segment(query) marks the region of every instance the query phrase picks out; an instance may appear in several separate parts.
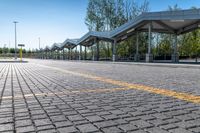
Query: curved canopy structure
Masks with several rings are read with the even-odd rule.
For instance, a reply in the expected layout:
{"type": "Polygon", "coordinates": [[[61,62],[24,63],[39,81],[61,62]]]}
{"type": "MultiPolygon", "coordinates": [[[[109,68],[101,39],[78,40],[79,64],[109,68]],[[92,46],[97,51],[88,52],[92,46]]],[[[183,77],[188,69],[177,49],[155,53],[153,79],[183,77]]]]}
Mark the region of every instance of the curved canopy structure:
{"type": "Polygon", "coordinates": [[[191,9],[189,10],[171,11],[151,12],[144,13],[137,17],[135,18],[137,19],[132,20],[117,28],[112,31],[111,32],[110,34],[112,38],[116,38],[121,36],[128,35],[134,32],[139,31],[148,31],[148,25],[151,24],[152,26],[152,31],[155,32],[166,33],[177,34],[177,35],[185,33],[191,31],[200,27],[200,9],[191,9]]]}
{"type": "Polygon", "coordinates": [[[78,40],[80,39],[66,39],[61,45],[62,50],[64,48],[72,49],[78,45],[78,40]]]}
{"type": "Polygon", "coordinates": [[[87,33],[78,40],[78,44],[88,46],[90,46],[94,44],[96,39],[108,41],[113,41],[113,40],[110,36],[110,32],[102,32],[94,31],[90,31],[87,33]]]}
{"type": "Polygon", "coordinates": [[[54,43],[51,48],[52,52],[54,50],[60,50],[61,48],[61,43],[54,43]]]}
{"type": "Polygon", "coordinates": [[[49,46],[47,46],[42,50],[46,51],[50,51],[51,50],[49,46]]]}
{"type": "MultiPolygon", "coordinates": [[[[65,48],[72,49],[78,45],[88,46],[92,46],[93,44],[97,43],[96,47],[97,51],[98,51],[99,47],[97,42],[100,40],[109,41],[107,42],[112,42],[113,46],[112,44],[113,61],[115,60],[116,48],[116,43],[125,39],[130,36],[134,35],[135,33],[137,37],[136,44],[136,52],[138,55],[138,32],[148,32],[148,53],[146,53],[146,60],[147,62],[151,61],[152,57],[153,57],[151,51],[152,36],[152,32],[174,34],[173,55],[172,57],[175,62],[178,60],[177,43],[177,35],[183,34],[189,32],[198,28],[200,28],[200,9],[191,9],[189,10],[168,11],[154,12],[147,12],[140,15],[134,19],[130,21],[111,31],[102,32],[96,31],[90,31],[83,36],[79,39],[66,39],[62,44],[60,43],[54,43],[50,49],[51,50],[61,50],[65,48]]],[[[98,56],[98,52],[97,53],[97,58],[98,56]]]]}

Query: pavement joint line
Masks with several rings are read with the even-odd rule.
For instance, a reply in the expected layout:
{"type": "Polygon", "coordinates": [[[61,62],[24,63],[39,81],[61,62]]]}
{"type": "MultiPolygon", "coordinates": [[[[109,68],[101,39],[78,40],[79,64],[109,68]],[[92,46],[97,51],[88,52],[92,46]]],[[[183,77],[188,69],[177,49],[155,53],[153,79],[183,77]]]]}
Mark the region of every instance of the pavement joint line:
{"type": "Polygon", "coordinates": [[[200,104],[200,96],[196,95],[188,94],[189,93],[180,92],[172,90],[161,88],[157,88],[140,84],[128,83],[123,81],[115,80],[103,77],[93,75],[85,73],[75,72],[54,67],[50,66],[40,65],[42,64],[36,64],[39,66],[44,67],[55,70],[66,73],[70,74],[87,78],[92,79],[94,80],[103,82],[108,83],[115,85],[117,85],[123,87],[128,87],[130,89],[145,91],[151,93],[162,95],[175,98],[181,100],[189,102],[196,103],[200,104]]]}
{"type": "MultiPolygon", "coordinates": [[[[126,87],[128,88],[114,88],[100,89],[102,88],[96,89],[87,89],[76,91],[67,91],[69,90],[61,92],[49,93],[43,93],[29,94],[25,94],[24,97],[34,97],[34,95],[37,96],[46,96],[44,95],[48,96],[57,95],[55,94],[60,95],[72,94],[85,93],[90,93],[94,92],[96,93],[107,92],[111,92],[123,90],[130,90],[130,88],[126,87]]],[[[17,95],[13,97],[14,99],[18,99],[23,98],[23,95],[17,95]]],[[[12,99],[12,97],[13,96],[6,96],[2,97],[2,99],[12,99]]]]}

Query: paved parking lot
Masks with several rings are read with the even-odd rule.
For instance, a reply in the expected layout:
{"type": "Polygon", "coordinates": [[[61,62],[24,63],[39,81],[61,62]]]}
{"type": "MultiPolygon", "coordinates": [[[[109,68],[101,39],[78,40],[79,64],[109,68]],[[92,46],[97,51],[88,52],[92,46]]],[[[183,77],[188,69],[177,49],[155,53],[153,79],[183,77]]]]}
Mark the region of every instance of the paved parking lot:
{"type": "Polygon", "coordinates": [[[155,66],[134,65],[106,63],[78,62],[43,60],[29,60],[29,63],[0,63],[0,132],[4,133],[13,132],[29,132],[48,133],[55,132],[62,133],[75,132],[116,133],[120,132],[135,133],[200,133],[200,69],[196,68],[163,67],[155,66]]]}

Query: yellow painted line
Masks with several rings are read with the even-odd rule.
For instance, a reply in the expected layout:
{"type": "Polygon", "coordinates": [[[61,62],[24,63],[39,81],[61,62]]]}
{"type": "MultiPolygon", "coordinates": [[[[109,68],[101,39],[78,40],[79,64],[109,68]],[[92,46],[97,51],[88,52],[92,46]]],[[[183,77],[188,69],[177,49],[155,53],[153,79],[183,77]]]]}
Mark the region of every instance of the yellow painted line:
{"type": "Polygon", "coordinates": [[[116,85],[130,89],[141,90],[141,91],[145,91],[156,94],[167,96],[175,98],[189,102],[198,103],[200,103],[200,96],[196,95],[194,95],[186,93],[175,91],[162,88],[157,88],[149,86],[139,84],[129,83],[122,81],[115,80],[107,78],[96,76],[90,74],[82,73],[71,71],[66,70],[54,67],[47,66],[38,64],[37,65],[51,69],[62,72],[69,74],[73,74],[74,75],[83,77],[103,82],[108,83],[115,85],[116,85]]]}

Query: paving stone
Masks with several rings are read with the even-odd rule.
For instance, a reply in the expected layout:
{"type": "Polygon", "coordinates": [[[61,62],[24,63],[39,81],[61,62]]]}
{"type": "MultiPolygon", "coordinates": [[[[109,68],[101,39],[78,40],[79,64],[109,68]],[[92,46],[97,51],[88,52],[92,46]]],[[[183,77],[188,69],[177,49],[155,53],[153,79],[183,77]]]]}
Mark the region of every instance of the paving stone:
{"type": "Polygon", "coordinates": [[[51,129],[52,129],[56,128],[52,125],[40,125],[42,126],[38,126],[36,127],[38,131],[46,130],[51,129]]]}
{"type": "Polygon", "coordinates": [[[149,133],[143,130],[137,130],[135,131],[131,131],[127,133],[149,133]]]}
{"type": "Polygon", "coordinates": [[[126,132],[131,131],[138,130],[138,127],[135,126],[131,124],[126,124],[118,126],[119,128],[126,132]]]}
{"type": "MultiPolygon", "coordinates": [[[[166,130],[164,130],[158,127],[152,127],[154,128],[145,129],[150,133],[170,133],[166,130]]],[[[175,131],[174,133],[176,133],[175,131]]]]}
{"type": "Polygon", "coordinates": [[[58,132],[54,129],[48,129],[50,130],[46,130],[38,131],[38,133],[56,133],[58,132]]]}
{"type": "Polygon", "coordinates": [[[112,121],[104,121],[102,122],[97,122],[93,124],[95,125],[99,128],[103,128],[107,127],[116,126],[118,124],[112,121]]]}
{"type": "Polygon", "coordinates": [[[48,125],[52,123],[51,122],[49,119],[41,119],[37,120],[34,120],[35,125],[38,126],[48,125]]]}
{"type": "Polygon", "coordinates": [[[60,122],[56,122],[54,123],[57,128],[62,127],[72,126],[74,124],[72,122],[68,121],[62,121],[60,122]]]}
{"type": "Polygon", "coordinates": [[[25,126],[23,127],[17,127],[16,130],[17,133],[25,133],[26,131],[26,133],[30,132],[34,132],[35,130],[33,126],[25,126]]]}
{"type": "Polygon", "coordinates": [[[1,117],[0,120],[0,124],[4,124],[8,123],[13,122],[13,117],[1,117]]]}
{"type": "Polygon", "coordinates": [[[104,128],[101,130],[105,133],[122,133],[122,130],[118,129],[120,128],[114,127],[107,127],[109,128],[104,128]]]}
{"type": "Polygon", "coordinates": [[[28,126],[32,125],[32,121],[30,119],[26,119],[24,120],[19,120],[15,121],[16,125],[16,127],[28,126]]]}
{"type": "Polygon", "coordinates": [[[53,116],[49,117],[51,118],[53,122],[57,122],[66,120],[65,116],[60,115],[58,116],[53,116]]]}
{"type": "Polygon", "coordinates": [[[191,128],[187,130],[194,132],[195,133],[200,133],[200,127],[194,127],[196,128],[191,128]]]}
{"type": "Polygon", "coordinates": [[[82,120],[78,121],[74,121],[73,123],[76,125],[80,125],[90,123],[89,121],[85,120],[82,120]]]}
{"type": "Polygon", "coordinates": [[[149,122],[154,125],[157,126],[165,125],[170,124],[168,123],[170,122],[159,119],[156,119],[154,120],[150,120],[149,122]]]}
{"type": "Polygon", "coordinates": [[[104,119],[96,115],[94,116],[90,116],[84,117],[87,119],[91,122],[94,122],[103,121],[104,119]]]}
{"type": "Polygon", "coordinates": [[[193,132],[182,128],[175,128],[177,129],[168,130],[172,133],[191,133],[193,132]]]}
{"type": "Polygon", "coordinates": [[[80,121],[85,119],[81,116],[79,115],[78,115],[69,115],[71,116],[67,116],[70,121],[80,121]]]}
{"type": "Polygon", "coordinates": [[[56,129],[61,133],[74,133],[79,131],[74,127],[72,126],[68,127],[65,127],[56,129]]]}
{"type": "Polygon", "coordinates": [[[119,125],[126,124],[129,123],[123,119],[116,119],[112,121],[116,123],[119,125]]]}
{"type": "Polygon", "coordinates": [[[0,124],[0,132],[13,130],[13,124],[9,123],[10,124],[0,124]]]}
{"type": "Polygon", "coordinates": [[[180,127],[188,129],[189,128],[194,128],[199,126],[200,124],[200,123],[196,123],[195,121],[185,121],[187,122],[183,121],[179,123],[174,124],[180,127]]]}
{"type": "Polygon", "coordinates": [[[119,117],[115,115],[111,114],[112,115],[103,115],[102,117],[107,120],[112,120],[120,118],[119,117]]]}
{"type": "Polygon", "coordinates": [[[99,130],[93,125],[91,124],[83,124],[85,125],[80,125],[76,127],[80,130],[80,131],[85,133],[90,132],[94,132],[99,130]]]}
{"type": "Polygon", "coordinates": [[[141,120],[136,120],[138,121],[131,121],[130,123],[137,126],[137,127],[144,128],[149,128],[155,126],[145,121],[141,120]]]}
{"type": "Polygon", "coordinates": [[[166,130],[168,130],[177,128],[179,127],[175,124],[169,124],[165,125],[161,125],[160,127],[166,130]]]}

